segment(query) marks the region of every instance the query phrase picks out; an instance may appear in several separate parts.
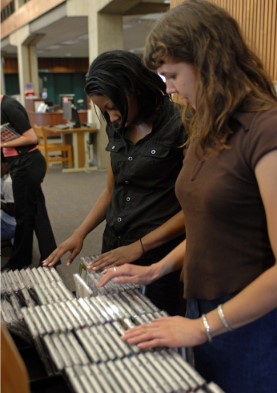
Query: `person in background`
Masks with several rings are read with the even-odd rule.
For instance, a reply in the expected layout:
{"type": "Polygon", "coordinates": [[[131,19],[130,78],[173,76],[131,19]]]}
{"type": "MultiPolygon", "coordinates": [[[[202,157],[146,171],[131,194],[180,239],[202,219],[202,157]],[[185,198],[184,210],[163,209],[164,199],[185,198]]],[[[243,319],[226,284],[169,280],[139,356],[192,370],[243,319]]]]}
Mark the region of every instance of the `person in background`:
{"type": "Polygon", "coordinates": [[[12,252],[7,264],[3,267],[6,269],[19,269],[27,266],[32,263],[33,240],[33,233],[35,230],[42,261],[56,248],[56,244],[46,208],[44,195],[42,191],[41,184],[46,173],[46,163],[44,158],[37,146],[37,136],[30,124],[26,110],[18,101],[6,95],[0,95],[1,107],[1,124],[9,123],[17,132],[20,136],[13,140],[1,144],[4,156],[9,165],[12,183],[15,207],[16,228],[12,252]]]}
{"type": "Polygon", "coordinates": [[[12,188],[12,182],[11,177],[9,171],[9,166],[4,157],[2,153],[2,148],[1,151],[1,247],[8,246],[12,245],[16,227],[15,212],[14,200],[12,188]]]}
{"type": "Polygon", "coordinates": [[[147,66],[156,70],[166,78],[167,93],[176,93],[186,101],[190,122],[188,126],[188,145],[183,166],[176,183],[176,192],[185,216],[186,240],[159,262],[146,267],[127,265],[105,270],[98,286],[104,285],[111,279],[117,282],[149,283],[181,266],[187,307],[187,317],[165,317],[127,331],[123,337],[129,344],[136,344],[141,348],[150,348],[158,346],[181,347],[194,347],[195,367],[207,381],[213,380],[227,393],[271,393],[277,391],[277,263],[277,98],[272,81],[266,73],[260,60],[245,43],[237,23],[225,10],[204,0],[187,0],[167,13],[155,26],[147,38],[144,58],[147,66]]]}
{"type": "MultiPolygon", "coordinates": [[[[116,50],[103,53],[92,62],[87,75],[85,89],[92,102],[100,109],[107,123],[108,144],[106,149],[110,154],[111,160],[108,170],[106,188],[81,224],[68,239],[63,242],[44,262],[43,266],[51,266],[67,252],[71,251],[66,264],[71,263],[81,249],[86,236],[106,218],[106,226],[103,236],[102,253],[94,262],[92,269],[98,270],[110,265],[116,266],[129,262],[134,262],[144,265],[148,265],[164,256],[184,239],[184,217],[174,191],[175,181],[182,165],[183,154],[181,146],[186,138],[179,111],[166,92],[166,87],[160,76],[146,68],[139,57],[126,51],[116,50]]],[[[146,287],[146,294],[156,306],[172,314],[179,312],[182,301],[180,272],[174,272],[146,287]]]]}

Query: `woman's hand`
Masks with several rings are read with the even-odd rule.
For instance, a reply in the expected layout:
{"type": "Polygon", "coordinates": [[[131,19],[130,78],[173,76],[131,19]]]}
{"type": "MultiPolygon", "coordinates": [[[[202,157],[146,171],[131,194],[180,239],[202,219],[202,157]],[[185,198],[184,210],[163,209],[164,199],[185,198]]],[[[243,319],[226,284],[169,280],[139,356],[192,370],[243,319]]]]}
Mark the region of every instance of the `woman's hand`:
{"type": "Polygon", "coordinates": [[[118,266],[129,263],[135,261],[141,257],[143,253],[140,242],[138,241],[126,246],[122,246],[102,254],[94,259],[89,268],[96,271],[112,265],[114,266],[118,266]]]}
{"type": "Polygon", "coordinates": [[[147,324],[144,324],[126,331],[122,338],[123,340],[128,342],[128,344],[135,344],[144,349],[162,346],[174,348],[183,347],[191,347],[205,343],[208,340],[204,330],[201,318],[195,319],[194,320],[177,316],[172,317],[163,317],[155,320],[147,324]]]}
{"type": "Polygon", "coordinates": [[[119,267],[113,267],[103,270],[103,276],[98,283],[98,286],[101,287],[111,280],[118,283],[132,283],[142,285],[146,285],[150,283],[155,279],[156,279],[154,269],[154,265],[146,266],[141,266],[126,264],[119,267]]]}
{"type": "Polygon", "coordinates": [[[77,234],[73,234],[56,248],[42,263],[43,266],[49,266],[49,267],[53,266],[60,260],[62,256],[68,252],[70,252],[70,254],[66,261],[66,265],[69,266],[77,255],[79,254],[83,246],[83,242],[84,240],[81,236],[77,234]]]}

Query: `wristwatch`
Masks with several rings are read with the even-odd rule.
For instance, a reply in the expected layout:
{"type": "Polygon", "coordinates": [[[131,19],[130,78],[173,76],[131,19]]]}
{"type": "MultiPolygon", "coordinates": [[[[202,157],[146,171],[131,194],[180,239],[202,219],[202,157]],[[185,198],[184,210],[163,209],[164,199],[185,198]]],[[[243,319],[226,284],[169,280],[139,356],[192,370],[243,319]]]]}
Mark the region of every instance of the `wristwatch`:
{"type": "Polygon", "coordinates": [[[7,147],[7,142],[4,142],[3,147],[7,147]]]}

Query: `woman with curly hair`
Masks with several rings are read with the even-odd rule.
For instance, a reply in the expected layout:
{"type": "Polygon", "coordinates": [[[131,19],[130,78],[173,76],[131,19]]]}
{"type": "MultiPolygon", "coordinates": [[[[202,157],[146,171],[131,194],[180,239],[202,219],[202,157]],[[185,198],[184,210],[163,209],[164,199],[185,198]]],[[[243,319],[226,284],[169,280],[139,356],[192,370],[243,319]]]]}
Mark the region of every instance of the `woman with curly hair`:
{"type": "Polygon", "coordinates": [[[171,10],[160,20],[149,34],[145,49],[145,61],[147,66],[156,70],[165,77],[168,93],[177,93],[187,103],[187,114],[184,118],[189,133],[184,163],[176,183],[176,193],[184,212],[186,228],[186,240],[159,262],[146,267],[125,265],[114,270],[107,269],[99,285],[103,285],[112,278],[119,282],[149,283],[167,273],[181,267],[187,306],[186,318],[180,317],[163,318],[127,331],[124,337],[130,344],[138,344],[142,349],[157,346],[194,347],[195,367],[208,380],[215,381],[226,393],[271,393],[277,391],[277,263],[277,101],[274,86],[258,58],[246,44],[236,21],[223,9],[204,0],[188,0],[171,10]]]}

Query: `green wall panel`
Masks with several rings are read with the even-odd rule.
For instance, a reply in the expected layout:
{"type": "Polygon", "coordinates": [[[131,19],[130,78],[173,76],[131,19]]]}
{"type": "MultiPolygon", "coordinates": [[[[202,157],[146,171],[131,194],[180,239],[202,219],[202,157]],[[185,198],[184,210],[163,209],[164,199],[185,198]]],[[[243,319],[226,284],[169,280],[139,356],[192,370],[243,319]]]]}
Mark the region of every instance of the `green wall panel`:
{"type": "MultiPolygon", "coordinates": [[[[64,94],[71,93],[75,94],[76,98],[76,103],[78,109],[86,109],[86,95],[84,90],[85,82],[85,73],[39,73],[41,87],[46,88],[47,90],[48,100],[53,102],[55,104],[59,104],[59,94],[64,94]],[[79,100],[83,100],[83,103],[77,102],[79,100]]],[[[19,95],[19,81],[18,74],[5,74],[4,76],[6,95],[19,95]]]]}
{"type": "Polygon", "coordinates": [[[18,95],[19,93],[19,81],[18,74],[5,74],[4,76],[5,88],[6,94],[11,96],[14,95],[18,95]]]}
{"type": "Polygon", "coordinates": [[[75,94],[76,98],[76,103],[78,109],[85,108],[86,102],[86,95],[84,91],[85,79],[85,73],[59,73],[55,74],[51,73],[39,73],[40,77],[42,80],[42,87],[47,89],[48,99],[55,104],[59,104],[59,94],[67,94],[71,93],[75,94]],[[83,104],[77,102],[79,100],[83,100],[83,104]]]}

